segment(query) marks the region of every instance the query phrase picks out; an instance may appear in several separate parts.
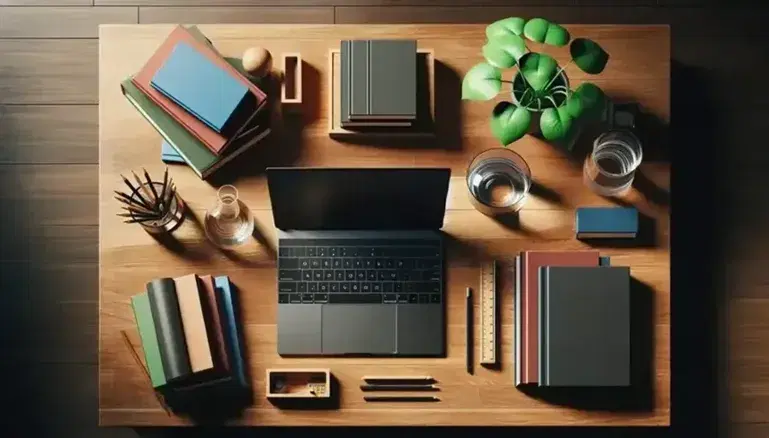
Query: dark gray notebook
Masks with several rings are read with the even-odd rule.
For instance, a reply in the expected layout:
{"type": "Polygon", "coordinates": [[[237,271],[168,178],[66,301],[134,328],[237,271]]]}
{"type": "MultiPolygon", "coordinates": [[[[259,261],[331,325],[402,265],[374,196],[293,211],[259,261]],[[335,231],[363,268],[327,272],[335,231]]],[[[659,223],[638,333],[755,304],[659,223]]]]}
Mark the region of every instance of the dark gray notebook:
{"type": "Polygon", "coordinates": [[[630,276],[628,267],[599,266],[595,267],[540,267],[539,290],[539,360],[540,386],[630,386],[630,276]]]}
{"type": "Polygon", "coordinates": [[[416,119],[417,69],[416,40],[355,40],[350,42],[349,53],[350,84],[349,82],[350,101],[349,120],[382,119],[416,119]]]}

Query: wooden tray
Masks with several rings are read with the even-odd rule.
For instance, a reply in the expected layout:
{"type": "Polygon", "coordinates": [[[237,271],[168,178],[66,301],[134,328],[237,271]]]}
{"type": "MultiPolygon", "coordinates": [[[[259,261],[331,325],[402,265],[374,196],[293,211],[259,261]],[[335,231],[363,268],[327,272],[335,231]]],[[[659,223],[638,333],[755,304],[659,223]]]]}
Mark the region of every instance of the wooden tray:
{"type": "Polygon", "coordinates": [[[339,49],[330,49],[329,54],[329,115],[329,135],[333,138],[339,138],[402,137],[435,137],[435,107],[434,103],[435,89],[435,57],[432,49],[417,49],[417,120],[413,126],[404,128],[389,127],[371,128],[365,128],[365,130],[355,131],[342,128],[341,123],[341,77],[339,73],[341,68],[341,54],[339,49]]]}
{"type": "Polygon", "coordinates": [[[331,397],[331,378],[329,369],[267,369],[266,374],[266,390],[268,399],[326,399],[331,397]]]}

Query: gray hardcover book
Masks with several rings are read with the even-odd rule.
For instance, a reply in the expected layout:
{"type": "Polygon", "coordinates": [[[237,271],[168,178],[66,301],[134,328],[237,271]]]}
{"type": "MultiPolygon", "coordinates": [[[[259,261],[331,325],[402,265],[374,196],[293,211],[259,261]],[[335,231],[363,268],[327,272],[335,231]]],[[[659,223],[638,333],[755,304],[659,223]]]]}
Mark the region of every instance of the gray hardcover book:
{"type": "Polygon", "coordinates": [[[628,267],[603,267],[540,267],[540,386],[630,386],[630,275],[628,267]]]}
{"type": "Polygon", "coordinates": [[[369,82],[368,74],[369,60],[369,41],[365,40],[354,40],[350,42],[350,107],[349,112],[350,116],[357,115],[367,115],[369,106],[369,92],[368,88],[369,82]]]}
{"type": "Polygon", "coordinates": [[[341,59],[340,71],[341,75],[341,97],[340,95],[341,103],[341,123],[349,122],[350,110],[350,98],[351,100],[350,91],[350,41],[344,40],[341,43],[340,53],[341,59]]]}
{"type": "Polygon", "coordinates": [[[417,72],[416,63],[417,55],[416,51],[417,45],[415,40],[376,40],[370,42],[369,57],[369,103],[368,114],[373,117],[416,117],[416,92],[417,72]]]}

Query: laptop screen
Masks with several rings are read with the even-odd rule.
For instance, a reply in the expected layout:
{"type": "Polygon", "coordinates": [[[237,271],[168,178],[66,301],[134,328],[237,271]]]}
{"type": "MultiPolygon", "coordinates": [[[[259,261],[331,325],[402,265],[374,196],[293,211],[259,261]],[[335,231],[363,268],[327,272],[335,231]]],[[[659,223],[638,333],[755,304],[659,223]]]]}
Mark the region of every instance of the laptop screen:
{"type": "Polygon", "coordinates": [[[362,230],[399,229],[439,229],[443,225],[450,173],[450,169],[436,168],[370,168],[350,169],[328,168],[268,168],[267,173],[275,226],[284,230],[329,230],[352,229],[362,230]]]}

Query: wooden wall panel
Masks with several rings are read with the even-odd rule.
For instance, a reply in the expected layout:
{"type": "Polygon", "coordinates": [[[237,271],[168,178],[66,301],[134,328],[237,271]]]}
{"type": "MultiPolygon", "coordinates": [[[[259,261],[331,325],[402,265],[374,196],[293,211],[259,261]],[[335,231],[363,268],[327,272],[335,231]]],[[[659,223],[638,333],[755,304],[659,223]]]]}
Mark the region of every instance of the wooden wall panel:
{"type": "Polygon", "coordinates": [[[8,7],[0,8],[0,38],[94,38],[98,36],[98,25],[102,23],[121,24],[137,24],[137,7],[88,7],[8,7]]]}
{"type": "Polygon", "coordinates": [[[195,23],[199,24],[212,23],[324,23],[330,24],[334,22],[334,7],[229,7],[225,8],[217,7],[139,7],[139,22],[143,24],[156,23],[195,23]]]}

